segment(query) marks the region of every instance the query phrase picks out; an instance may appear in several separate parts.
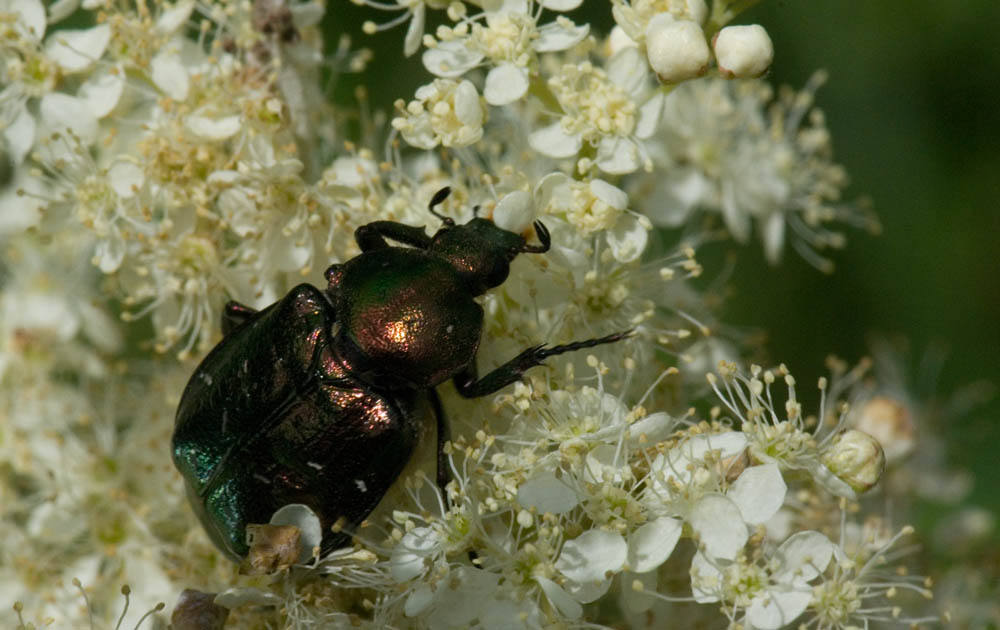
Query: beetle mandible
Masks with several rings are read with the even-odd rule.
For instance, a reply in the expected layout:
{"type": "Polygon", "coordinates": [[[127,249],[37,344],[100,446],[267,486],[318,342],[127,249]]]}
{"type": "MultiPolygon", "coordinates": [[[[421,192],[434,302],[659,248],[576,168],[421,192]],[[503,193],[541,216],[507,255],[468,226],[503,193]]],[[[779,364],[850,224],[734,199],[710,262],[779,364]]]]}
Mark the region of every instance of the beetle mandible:
{"type": "Polygon", "coordinates": [[[555,347],[532,346],[482,377],[477,376],[476,356],[482,333],[483,311],[474,298],[506,281],[510,263],[521,253],[545,253],[551,245],[550,233],[539,220],[533,224],[540,245],[528,244],[525,238],[478,217],[459,225],[434,210],[451,193],[447,186],[434,195],[427,209],[443,223],[431,237],[421,228],[380,220],[359,227],[354,234],[362,254],[326,269],[326,291],[301,283],[280,300],[259,311],[231,300],[222,314],[223,338],[198,366],[182,394],[171,447],[174,461],[184,478],[191,503],[214,543],[236,561],[247,554],[246,524],[268,522],[275,510],[292,503],[307,504],[319,517],[324,530],[323,554],[349,543],[351,532],[374,508],[405,467],[423,431],[425,410],[429,407],[437,422],[437,483],[443,487],[450,480],[443,450],[450,433],[435,386],[451,378],[459,394],[469,398],[490,395],[516,380],[550,356],[621,340],[629,331],[555,347]],[[388,239],[407,246],[389,246],[388,239]]]}

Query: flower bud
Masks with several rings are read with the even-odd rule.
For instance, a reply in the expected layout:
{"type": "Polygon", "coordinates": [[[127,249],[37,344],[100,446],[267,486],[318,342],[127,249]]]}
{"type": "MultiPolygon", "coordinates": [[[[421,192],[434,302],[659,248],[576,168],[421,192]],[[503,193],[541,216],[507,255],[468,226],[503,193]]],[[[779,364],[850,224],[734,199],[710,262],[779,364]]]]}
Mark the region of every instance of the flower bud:
{"type": "Polygon", "coordinates": [[[822,463],[838,478],[847,484],[856,492],[862,493],[872,488],[879,480],[885,468],[885,454],[879,442],[867,433],[854,429],[848,429],[837,435],[821,456],[822,463]]]}
{"type": "Polygon", "coordinates": [[[887,461],[890,464],[901,459],[910,453],[915,446],[916,430],[913,418],[907,406],[897,399],[887,396],[876,396],[860,407],[854,422],[854,427],[876,438],[884,449],[887,461]]]}
{"type": "Polygon", "coordinates": [[[732,78],[749,78],[761,76],[770,66],[773,60],[774,52],[772,41],[764,28],[757,24],[724,27],[712,40],[719,69],[726,76],[732,78]]]}
{"type": "Polygon", "coordinates": [[[702,29],[696,22],[688,20],[674,20],[668,12],[656,16],[650,21],[646,31],[646,41],[647,55],[650,65],[662,81],[673,83],[696,77],[704,73],[710,60],[710,52],[702,29]]]}

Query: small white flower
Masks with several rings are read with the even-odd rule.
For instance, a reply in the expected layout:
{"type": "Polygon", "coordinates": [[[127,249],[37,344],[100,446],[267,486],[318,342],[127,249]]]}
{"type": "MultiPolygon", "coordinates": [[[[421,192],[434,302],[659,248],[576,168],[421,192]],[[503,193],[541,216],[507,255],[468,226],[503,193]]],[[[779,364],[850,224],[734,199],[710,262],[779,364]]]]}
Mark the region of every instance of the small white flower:
{"type": "Polygon", "coordinates": [[[66,73],[79,73],[89,69],[100,59],[109,43],[112,33],[109,24],[100,24],[89,29],[75,30],[60,30],[51,35],[46,42],[46,54],[66,73]]]}
{"type": "Polygon", "coordinates": [[[431,149],[439,145],[450,147],[463,147],[478,141],[482,136],[486,110],[473,84],[466,80],[460,82],[444,79],[438,79],[416,90],[416,100],[412,101],[405,107],[403,116],[393,119],[392,124],[410,144],[418,148],[431,149]]]}
{"type": "Polygon", "coordinates": [[[736,610],[744,610],[746,623],[761,630],[776,630],[793,622],[807,609],[812,598],[813,587],[809,583],[824,571],[833,556],[834,546],[826,537],[814,530],[794,534],[783,543],[764,566],[746,562],[743,558],[733,562],[711,560],[700,552],[696,554],[691,567],[692,588],[695,600],[700,603],[722,602],[736,610]]]}

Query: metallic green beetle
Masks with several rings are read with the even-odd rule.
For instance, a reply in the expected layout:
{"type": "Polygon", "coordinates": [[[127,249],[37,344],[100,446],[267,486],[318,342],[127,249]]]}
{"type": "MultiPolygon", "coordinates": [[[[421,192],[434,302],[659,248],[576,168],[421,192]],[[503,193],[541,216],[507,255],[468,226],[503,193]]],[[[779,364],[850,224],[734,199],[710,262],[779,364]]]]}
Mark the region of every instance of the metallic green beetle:
{"type": "Polygon", "coordinates": [[[436,417],[438,450],[437,483],[443,487],[449,479],[442,450],[450,432],[434,387],[451,378],[462,397],[486,396],[521,378],[527,369],[541,364],[546,357],[623,339],[629,332],[554,347],[534,346],[479,379],[475,361],[482,330],[483,311],[473,298],[506,281],[511,261],[521,253],[544,253],[550,248],[550,233],[540,221],[533,224],[541,245],[529,245],[524,238],[480,217],[459,226],[433,210],[451,191],[446,187],[433,196],[428,209],[444,223],[432,237],[419,228],[388,221],[373,222],[357,229],[354,236],[363,253],[326,271],[326,291],[302,283],[277,302],[260,311],[229,301],[223,315],[224,337],[199,365],[186,387],[178,409],[172,447],[174,463],[184,476],[192,505],[213,541],[235,561],[248,553],[244,530],[250,523],[267,523],[276,510],[290,503],[306,504],[319,516],[324,530],[323,554],[349,543],[352,529],[370,513],[407,464],[421,436],[428,411],[436,417]],[[389,246],[387,238],[409,247],[389,246]]]}

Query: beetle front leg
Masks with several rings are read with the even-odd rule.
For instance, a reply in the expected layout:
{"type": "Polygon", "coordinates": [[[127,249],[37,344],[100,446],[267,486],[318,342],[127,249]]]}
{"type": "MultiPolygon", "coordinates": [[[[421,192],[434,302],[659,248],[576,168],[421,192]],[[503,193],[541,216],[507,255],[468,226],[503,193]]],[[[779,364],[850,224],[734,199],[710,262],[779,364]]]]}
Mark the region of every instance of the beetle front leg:
{"type": "Polygon", "coordinates": [[[452,379],[459,394],[467,398],[474,398],[489,395],[520,379],[528,369],[543,364],[545,358],[563,353],[615,342],[630,336],[632,331],[624,331],[603,337],[550,347],[540,345],[528,348],[506,363],[493,370],[482,378],[477,378],[477,371],[474,361],[452,379]]]}
{"type": "Polygon", "coordinates": [[[387,248],[389,244],[385,240],[389,239],[407,245],[426,250],[430,246],[431,239],[422,228],[415,227],[391,221],[376,221],[358,227],[355,232],[355,239],[360,249],[364,252],[387,248]]]}
{"type": "Polygon", "coordinates": [[[235,329],[248,321],[254,315],[259,311],[251,307],[247,306],[235,301],[228,301],[224,307],[221,319],[221,329],[224,336],[228,335],[235,329]]]}

